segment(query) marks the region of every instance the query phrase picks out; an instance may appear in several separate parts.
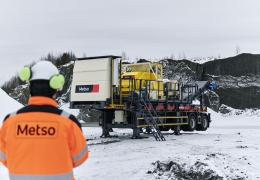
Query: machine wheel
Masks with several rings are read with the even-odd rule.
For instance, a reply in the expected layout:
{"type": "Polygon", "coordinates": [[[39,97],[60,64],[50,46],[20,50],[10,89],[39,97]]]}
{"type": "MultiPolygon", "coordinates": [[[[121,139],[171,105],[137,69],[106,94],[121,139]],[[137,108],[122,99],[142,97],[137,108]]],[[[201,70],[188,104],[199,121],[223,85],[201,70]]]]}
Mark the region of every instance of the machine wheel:
{"type": "Polygon", "coordinates": [[[209,123],[207,118],[205,115],[201,117],[201,124],[198,124],[197,126],[197,130],[200,131],[206,131],[209,126],[209,123]]]}
{"type": "Polygon", "coordinates": [[[194,115],[190,115],[188,121],[188,125],[183,126],[182,129],[184,131],[194,131],[195,130],[197,125],[196,121],[196,117],[194,115]]]}
{"type": "Polygon", "coordinates": [[[151,128],[149,127],[144,128],[146,129],[142,129],[144,133],[149,134],[153,133],[152,132],[151,128]]]}

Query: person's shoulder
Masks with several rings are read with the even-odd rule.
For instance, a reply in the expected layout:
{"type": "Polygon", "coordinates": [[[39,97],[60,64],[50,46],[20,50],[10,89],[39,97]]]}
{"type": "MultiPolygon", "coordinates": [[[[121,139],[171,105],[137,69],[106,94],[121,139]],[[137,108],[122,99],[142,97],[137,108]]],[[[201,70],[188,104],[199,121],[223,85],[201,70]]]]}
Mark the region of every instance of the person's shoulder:
{"type": "Polygon", "coordinates": [[[3,122],[5,122],[12,117],[13,117],[18,114],[19,111],[24,108],[24,107],[20,109],[18,109],[18,110],[11,113],[7,114],[3,120],[3,122]]]}
{"type": "Polygon", "coordinates": [[[9,117],[10,119],[11,114],[7,114],[3,120],[3,122],[6,122],[9,117]]]}
{"type": "Polygon", "coordinates": [[[69,120],[71,121],[81,129],[81,125],[77,118],[72,114],[71,114],[64,110],[63,109],[60,115],[64,116],[65,117],[69,120]]]}
{"type": "Polygon", "coordinates": [[[21,109],[17,111],[17,114],[27,113],[36,112],[42,112],[55,114],[59,115],[63,111],[58,108],[54,106],[46,105],[28,105],[26,106],[21,109]]]}

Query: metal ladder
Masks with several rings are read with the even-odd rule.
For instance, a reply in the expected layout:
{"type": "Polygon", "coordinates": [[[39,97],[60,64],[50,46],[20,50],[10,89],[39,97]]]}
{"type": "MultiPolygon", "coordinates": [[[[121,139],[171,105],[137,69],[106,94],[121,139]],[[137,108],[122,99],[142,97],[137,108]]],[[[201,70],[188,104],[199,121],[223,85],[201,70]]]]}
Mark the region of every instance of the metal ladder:
{"type": "MultiPolygon", "coordinates": [[[[158,141],[166,141],[165,137],[163,135],[160,130],[158,126],[158,121],[159,119],[157,114],[153,107],[154,106],[149,106],[153,108],[149,109],[148,105],[145,100],[141,97],[140,100],[142,106],[141,111],[141,115],[142,115],[144,119],[147,124],[151,129],[151,131],[153,135],[157,142],[158,141]]],[[[149,101],[148,103],[150,103],[149,101]]]]}

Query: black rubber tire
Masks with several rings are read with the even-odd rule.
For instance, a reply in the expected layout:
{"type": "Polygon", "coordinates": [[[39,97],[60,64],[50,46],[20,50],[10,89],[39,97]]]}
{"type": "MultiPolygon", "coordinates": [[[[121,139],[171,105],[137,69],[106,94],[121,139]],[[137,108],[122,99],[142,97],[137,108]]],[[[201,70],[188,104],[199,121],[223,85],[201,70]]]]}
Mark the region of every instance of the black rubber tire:
{"type": "Polygon", "coordinates": [[[145,130],[143,128],[143,132],[145,132],[145,134],[151,134],[152,132],[151,128],[150,127],[146,127],[145,130]]]}
{"type": "Polygon", "coordinates": [[[201,124],[197,124],[197,131],[206,131],[208,129],[209,125],[209,123],[207,118],[204,114],[201,118],[201,124]]]}
{"type": "Polygon", "coordinates": [[[197,125],[196,118],[194,115],[190,115],[192,116],[189,116],[188,123],[188,125],[186,125],[182,126],[182,130],[184,131],[188,131],[192,132],[192,131],[196,130],[197,125]]]}

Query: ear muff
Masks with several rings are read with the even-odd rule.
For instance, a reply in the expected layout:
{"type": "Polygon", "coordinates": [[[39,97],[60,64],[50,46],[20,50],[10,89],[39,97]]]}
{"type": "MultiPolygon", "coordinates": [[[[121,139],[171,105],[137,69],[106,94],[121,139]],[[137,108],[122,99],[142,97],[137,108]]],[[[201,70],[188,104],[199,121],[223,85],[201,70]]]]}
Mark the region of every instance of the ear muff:
{"type": "Polygon", "coordinates": [[[50,87],[53,89],[57,90],[62,89],[63,85],[64,87],[65,81],[65,77],[63,75],[60,74],[52,76],[49,82],[50,87]]]}
{"type": "Polygon", "coordinates": [[[26,82],[24,81],[29,81],[32,76],[32,73],[30,67],[24,66],[26,67],[23,67],[19,73],[19,77],[21,81],[26,82]]]}
{"type": "MultiPolygon", "coordinates": [[[[59,74],[52,76],[49,81],[49,84],[52,89],[57,90],[62,89],[63,85],[64,87],[65,81],[65,77],[63,75],[59,74]]],[[[20,80],[24,82],[29,81],[32,77],[32,72],[30,67],[26,66],[24,67],[20,70],[19,75],[20,80]]]]}

